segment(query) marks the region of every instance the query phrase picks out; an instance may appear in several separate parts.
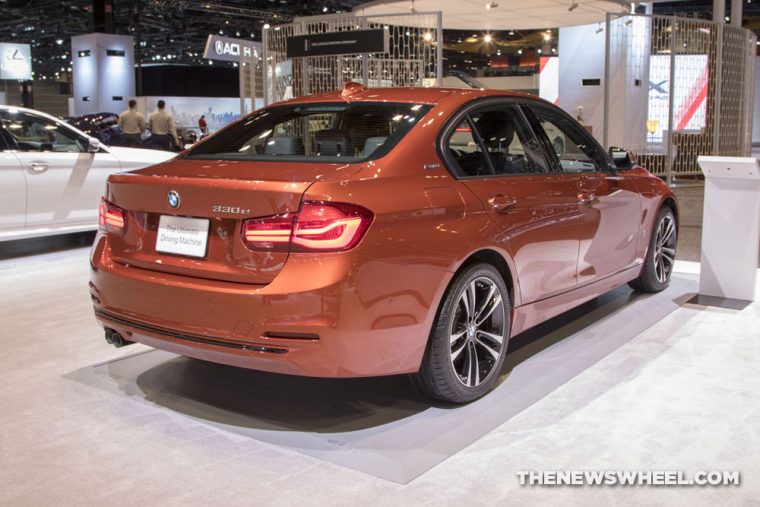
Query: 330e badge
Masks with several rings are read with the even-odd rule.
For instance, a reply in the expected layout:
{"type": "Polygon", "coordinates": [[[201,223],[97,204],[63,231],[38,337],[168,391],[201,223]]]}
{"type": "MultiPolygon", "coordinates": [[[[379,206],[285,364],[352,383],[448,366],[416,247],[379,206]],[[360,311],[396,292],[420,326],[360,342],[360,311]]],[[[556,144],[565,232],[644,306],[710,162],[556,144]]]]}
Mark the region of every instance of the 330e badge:
{"type": "Polygon", "coordinates": [[[229,206],[219,205],[212,205],[212,211],[216,213],[238,214],[245,215],[250,214],[250,209],[245,209],[245,208],[229,206]]]}

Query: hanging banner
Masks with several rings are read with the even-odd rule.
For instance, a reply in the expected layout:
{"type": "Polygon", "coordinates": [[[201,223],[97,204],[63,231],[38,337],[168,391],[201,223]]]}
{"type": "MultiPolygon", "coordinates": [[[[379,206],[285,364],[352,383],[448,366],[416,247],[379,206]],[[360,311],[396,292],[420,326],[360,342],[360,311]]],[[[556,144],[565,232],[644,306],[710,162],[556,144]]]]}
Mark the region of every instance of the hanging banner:
{"type": "Polygon", "coordinates": [[[389,34],[387,29],[373,29],[371,30],[361,30],[312,34],[287,37],[286,43],[286,58],[321,56],[368,53],[387,53],[389,49],[389,34]]]}
{"type": "Polygon", "coordinates": [[[239,62],[241,55],[247,58],[261,54],[262,43],[242,39],[238,39],[211,34],[208,37],[203,56],[203,58],[220,61],[228,61],[239,62]]]}

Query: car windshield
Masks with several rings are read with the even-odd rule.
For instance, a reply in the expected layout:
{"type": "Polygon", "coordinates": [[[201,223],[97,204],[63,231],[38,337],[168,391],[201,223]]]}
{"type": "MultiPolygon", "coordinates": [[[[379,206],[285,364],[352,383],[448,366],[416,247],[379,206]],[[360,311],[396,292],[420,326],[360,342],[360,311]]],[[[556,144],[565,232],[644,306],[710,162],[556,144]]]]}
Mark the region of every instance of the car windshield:
{"type": "Polygon", "coordinates": [[[348,103],[342,102],[283,105],[261,110],[221,131],[190,150],[184,157],[190,159],[223,160],[272,160],[318,162],[356,162],[368,159],[375,159],[389,152],[426,113],[432,106],[412,103],[348,103]]]}

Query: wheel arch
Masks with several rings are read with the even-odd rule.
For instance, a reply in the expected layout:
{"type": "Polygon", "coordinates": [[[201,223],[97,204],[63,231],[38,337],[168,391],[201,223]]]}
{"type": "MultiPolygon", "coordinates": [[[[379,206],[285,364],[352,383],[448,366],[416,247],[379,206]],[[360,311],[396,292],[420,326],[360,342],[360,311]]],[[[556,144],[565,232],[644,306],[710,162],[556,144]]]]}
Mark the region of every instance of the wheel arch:
{"type": "Polygon", "coordinates": [[[672,210],[675,217],[676,224],[677,229],[680,223],[679,216],[679,210],[677,202],[674,196],[671,195],[666,197],[661,204],[660,209],[667,206],[672,210]]]}
{"type": "Polygon", "coordinates": [[[456,279],[457,275],[475,263],[486,263],[494,266],[501,275],[507,287],[511,305],[515,307],[520,296],[519,291],[519,287],[514,278],[514,271],[513,267],[504,254],[492,248],[484,248],[473,252],[463,259],[453,274],[446,288],[447,292],[451,284],[456,279]]]}

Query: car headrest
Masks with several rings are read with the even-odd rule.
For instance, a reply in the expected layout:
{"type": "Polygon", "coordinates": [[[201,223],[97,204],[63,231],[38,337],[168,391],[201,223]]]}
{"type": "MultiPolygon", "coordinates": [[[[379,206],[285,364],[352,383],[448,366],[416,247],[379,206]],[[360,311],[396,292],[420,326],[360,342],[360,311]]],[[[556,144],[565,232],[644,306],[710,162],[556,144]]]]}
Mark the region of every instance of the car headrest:
{"type": "Polygon", "coordinates": [[[266,142],[264,153],[266,155],[304,155],[304,149],[303,144],[300,138],[295,136],[278,136],[276,137],[272,137],[266,142]]]}
{"type": "Polygon", "coordinates": [[[317,154],[321,156],[355,156],[353,141],[346,132],[333,130],[319,131],[315,134],[316,150],[317,154]]]}
{"type": "Polygon", "coordinates": [[[484,114],[480,120],[476,123],[479,132],[488,148],[500,147],[505,149],[512,143],[515,132],[512,120],[509,116],[499,112],[490,112],[484,114]]]}

